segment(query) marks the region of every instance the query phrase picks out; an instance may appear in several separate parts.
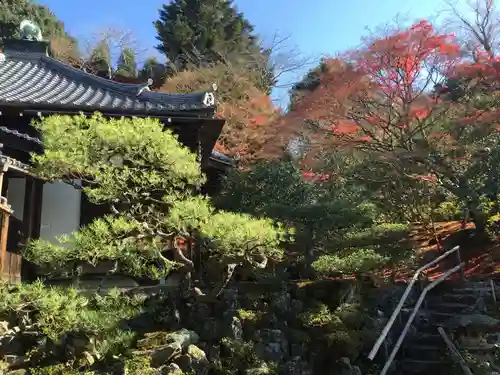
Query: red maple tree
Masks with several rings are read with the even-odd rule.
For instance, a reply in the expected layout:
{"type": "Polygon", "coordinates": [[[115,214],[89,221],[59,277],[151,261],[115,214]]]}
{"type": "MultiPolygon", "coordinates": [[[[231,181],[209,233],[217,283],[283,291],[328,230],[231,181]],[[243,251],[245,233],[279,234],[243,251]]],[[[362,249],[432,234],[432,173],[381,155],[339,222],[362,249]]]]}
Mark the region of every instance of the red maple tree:
{"type": "MultiPolygon", "coordinates": [[[[471,63],[465,62],[453,35],[438,33],[428,21],[421,21],[408,28],[385,36],[366,41],[364,47],[344,54],[339,58],[331,59],[322,75],[320,86],[294,106],[293,110],[282,119],[278,133],[293,136],[304,129],[304,120],[313,121],[316,125],[312,143],[319,148],[332,147],[358,150],[368,153],[369,157],[388,164],[401,175],[410,178],[418,178],[433,184],[438,184],[452,194],[466,201],[477,203],[479,198],[473,188],[463,176],[465,171],[478,160],[478,152],[487,146],[492,134],[496,131],[498,112],[495,99],[485,105],[465,95],[459,100],[449,100],[445,94],[447,81],[451,78],[467,80],[466,90],[470,93],[487,84],[491,88],[500,76],[500,62],[485,53],[482,60],[471,63]]],[[[280,143],[275,139],[272,146],[280,143]]]]}

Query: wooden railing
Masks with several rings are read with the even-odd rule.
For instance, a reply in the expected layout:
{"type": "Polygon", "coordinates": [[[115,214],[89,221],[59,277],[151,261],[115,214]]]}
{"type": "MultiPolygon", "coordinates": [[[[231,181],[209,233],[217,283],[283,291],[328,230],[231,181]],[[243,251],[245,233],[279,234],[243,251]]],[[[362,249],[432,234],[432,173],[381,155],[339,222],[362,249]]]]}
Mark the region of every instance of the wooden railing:
{"type": "Polygon", "coordinates": [[[439,333],[443,339],[452,358],[455,363],[459,365],[464,375],[474,375],[468,366],[466,362],[462,356],[459,351],[448,336],[442,327],[439,327],[438,330],[439,333]]]}
{"type": "MultiPolygon", "coordinates": [[[[395,308],[392,314],[374,345],[368,356],[369,360],[373,360],[384,342],[389,332],[393,326],[411,291],[414,285],[419,279],[422,273],[438,263],[442,260],[454,254],[457,258],[457,261],[460,265],[461,261],[460,252],[460,248],[461,247],[457,246],[452,249],[444,253],[430,262],[421,267],[413,274],[412,278],[409,283],[398,304],[395,308]]],[[[462,280],[464,277],[463,271],[461,272],[462,280]]]]}
{"type": "Polygon", "coordinates": [[[410,316],[390,354],[384,365],[383,369],[381,370],[380,375],[385,375],[388,371],[394,360],[396,355],[408,332],[414,319],[420,308],[428,292],[451,275],[456,272],[462,269],[465,265],[465,263],[460,263],[460,264],[448,270],[444,273],[437,279],[432,282],[425,287],[415,305],[410,316]]]}

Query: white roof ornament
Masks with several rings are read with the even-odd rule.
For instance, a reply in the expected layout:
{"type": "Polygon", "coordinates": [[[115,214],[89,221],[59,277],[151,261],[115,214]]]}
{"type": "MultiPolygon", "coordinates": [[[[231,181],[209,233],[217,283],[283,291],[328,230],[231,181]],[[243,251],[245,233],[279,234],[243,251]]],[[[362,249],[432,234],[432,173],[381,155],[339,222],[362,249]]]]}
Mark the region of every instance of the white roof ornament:
{"type": "Polygon", "coordinates": [[[23,20],[20,25],[20,29],[21,39],[36,41],[42,41],[43,39],[40,27],[33,22],[28,20],[23,20]]]}
{"type": "Polygon", "coordinates": [[[147,84],[140,88],[137,93],[136,96],[140,96],[144,91],[151,91],[150,87],[153,83],[153,79],[152,78],[148,78],[147,84]]]}
{"type": "Polygon", "coordinates": [[[215,97],[213,93],[212,92],[208,92],[204,94],[203,105],[207,107],[211,107],[215,105],[215,97]]]}

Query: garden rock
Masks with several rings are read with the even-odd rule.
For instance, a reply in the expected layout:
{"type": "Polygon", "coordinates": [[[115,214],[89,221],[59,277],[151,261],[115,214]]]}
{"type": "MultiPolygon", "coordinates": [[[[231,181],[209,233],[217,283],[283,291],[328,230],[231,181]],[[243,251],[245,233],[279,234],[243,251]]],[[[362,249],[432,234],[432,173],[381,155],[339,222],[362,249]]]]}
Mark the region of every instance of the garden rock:
{"type": "Polygon", "coordinates": [[[283,367],[284,372],[288,375],[312,375],[312,371],[306,362],[299,357],[297,356],[298,357],[294,357],[286,363],[283,367]]]}
{"type": "Polygon", "coordinates": [[[144,339],[138,341],[138,348],[143,350],[138,353],[138,354],[151,356],[152,366],[155,367],[159,367],[171,361],[182,354],[183,350],[187,350],[189,346],[198,342],[200,337],[193,331],[190,331],[186,329],[182,329],[178,331],[169,333],[160,331],[146,334],[144,339]]]}
{"type": "Polygon", "coordinates": [[[472,314],[470,315],[464,315],[456,316],[451,319],[449,323],[451,326],[458,327],[471,327],[469,326],[478,327],[491,328],[496,327],[500,327],[500,320],[494,318],[487,315],[481,314],[472,314]]]}
{"type": "Polygon", "coordinates": [[[258,355],[265,360],[274,361],[280,361],[288,357],[288,342],[283,331],[276,329],[265,329],[256,331],[256,339],[257,343],[255,348],[258,355]]]}
{"type": "Polygon", "coordinates": [[[173,363],[170,364],[162,367],[161,367],[160,371],[161,375],[183,375],[183,373],[181,369],[177,364],[173,363]]]}
{"type": "Polygon", "coordinates": [[[349,358],[343,357],[345,358],[341,358],[340,362],[342,367],[342,370],[341,375],[362,375],[361,371],[358,366],[355,366],[351,365],[349,358]]]}
{"type": "Polygon", "coordinates": [[[186,354],[181,356],[176,359],[176,364],[178,364],[181,370],[188,373],[193,373],[196,375],[207,375],[209,368],[209,362],[205,353],[205,352],[198,347],[194,345],[189,345],[187,349],[186,354]]]}

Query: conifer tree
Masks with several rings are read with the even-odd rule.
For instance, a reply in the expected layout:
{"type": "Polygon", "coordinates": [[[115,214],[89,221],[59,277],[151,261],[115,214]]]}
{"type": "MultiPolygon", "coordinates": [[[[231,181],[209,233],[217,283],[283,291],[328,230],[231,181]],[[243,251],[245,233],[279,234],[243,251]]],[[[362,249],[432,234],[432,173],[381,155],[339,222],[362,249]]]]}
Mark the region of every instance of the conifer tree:
{"type": "Polygon", "coordinates": [[[0,38],[14,38],[19,37],[19,26],[21,22],[26,19],[34,22],[41,28],[44,39],[50,39],[53,37],[66,37],[71,39],[64,29],[64,25],[47,6],[37,4],[31,0],[18,0],[14,1],[4,0],[0,0],[0,38]]]}
{"type": "Polygon", "coordinates": [[[119,57],[117,67],[116,74],[126,77],[137,77],[137,69],[136,56],[133,50],[129,48],[123,48],[119,57]]]}
{"type": "Polygon", "coordinates": [[[266,92],[275,84],[269,59],[269,53],[261,48],[253,27],[241,12],[237,11],[232,1],[222,0],[217,0],[209,2],[198,0],[175,0],[167,4],[163,5],[159,12],[159,19],[153,23],[157,30],[159,43],[156,48],[164,54],[177,71],[181,71],[195,67],[207,67],[219,62],[240,66],[245,65],[251,73],[258,73],[256,79],[266,92]]]}

